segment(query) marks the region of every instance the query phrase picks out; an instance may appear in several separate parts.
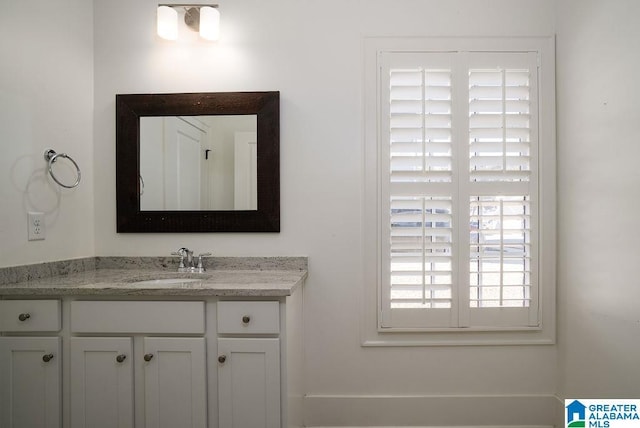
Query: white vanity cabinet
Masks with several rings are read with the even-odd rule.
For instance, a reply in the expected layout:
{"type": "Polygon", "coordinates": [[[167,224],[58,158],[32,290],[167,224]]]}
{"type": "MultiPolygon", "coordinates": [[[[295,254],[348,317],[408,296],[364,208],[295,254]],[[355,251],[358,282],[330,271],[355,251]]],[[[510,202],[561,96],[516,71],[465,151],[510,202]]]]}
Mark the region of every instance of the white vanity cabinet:
{"type": "Polygon", "coordinates": [[[281,405],[280,340],[278,336],[280,331],[279,305],[277,301],[219,301],[217,305],[218,337],[218,360],[219,428],[245,427],[250,428],[281,428],[281,405]]]}
{"type": "Polygon", "coordinates": [[[122,279],[139,276],[147,279],[149,271],[98,270],[92,272],[0,285],[0,428],[18,427],[39,428],[285,428],[302,427],[302,291],[297,292],[306,277],[306,271],[251,270],[223,271],[197,283],[131,283],[122,279]]]}
{"type": "Polygon", "coordinates": [[[71,427],[76,428],[114,427],[121,428],[139,426],[152,427],[169,426],[198,428],[207,426],[207,389],[205,337],[182,337],[192,335],[204,336],[205,330],[204,302],[156,301],[71,301],[70,306],[70,360],[70,401],[71,427]],[[137,410],[133,405],[137,402],[141,403],[137,410]]]}
{"type": "Polygon", "coordinates": [[[61,340],[58,336],[39,337],[44,334],[56,334],[60,329],[60,300],[13,300],[0,302],[0,341],[0,427],[37,427],[56,428],[61,426],[61,340]]]}

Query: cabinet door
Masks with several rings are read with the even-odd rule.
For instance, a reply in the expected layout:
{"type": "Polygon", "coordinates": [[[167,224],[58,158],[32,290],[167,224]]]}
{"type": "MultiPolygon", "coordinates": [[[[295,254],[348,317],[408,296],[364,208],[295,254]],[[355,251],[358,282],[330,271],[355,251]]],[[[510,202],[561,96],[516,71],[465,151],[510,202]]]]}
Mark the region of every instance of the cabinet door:
{"type": "Polygon", "coordinates": [[[144,341],[145,412],[145,427],[182,427],[186,428],[207,427],[206,366],[205,338],[152,338],[146,337],[144,341]]]}
{"type": "Polygon", "coordinates": [[[219,428],[280,428],[280,373],[279,338],[266,338],[262,339],[252,338],[218,338],[218,363],[219,413],[219,428]]]}
{"type": "Polygon", "coordinates": [[[71,428],[133,428],[133,363],[132,338],[82,338],[74,337],[70,339],[71,377],[71,428]]]}
{"type": "Polygon", "coordinates": [[[37,337],[1,337],[0,342],[0,427],[7,427],[52,428],[60,426],[60,401],[61,391],[60,377],[61,371],[60,338],[56,337],[41,338],[37,337]]]}

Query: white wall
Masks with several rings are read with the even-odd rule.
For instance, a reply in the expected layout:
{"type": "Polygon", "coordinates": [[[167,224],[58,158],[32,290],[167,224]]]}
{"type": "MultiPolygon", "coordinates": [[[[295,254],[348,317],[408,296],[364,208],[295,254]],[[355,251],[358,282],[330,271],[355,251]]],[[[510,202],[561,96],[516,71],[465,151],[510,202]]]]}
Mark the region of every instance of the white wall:
{"type": "Polygon", "coordinates": [[[563,398],[638,398],[640,381],[640,285],[640,266],[638,262],[640,235],[638,223],[640,208],[640,114],[638,72],[640,65],[638,50],[640,43],[640,3],[636,0],[560,0],[558,4],[557,18],[559,190],[559,321],[558,336],[561,380],[558,394],[563,398]]]}
{"type": "MultiPolygon", "coordinates": [[[[92,256],[94,252],[93,201],[93,53],[93,8],[91,3],[84,0],[62,0],[54,2],[41,0],[27,1],[8,0],[0,2],[0,198],[0,267],[92,256]],[[77,161],[82,170],[82,181],[79,187],[68,191],[56,185],[47,174],[43,152],[49,148],[68,154],[77,161]],[[28,211],[45,212],[46,240],[27,242],[27,215],[28,211]]],[[[72,183],[75,177],[64,177],[72,183]]]]}
{"type": "MultiPolygon", "coordinates": [[[[322,397],[377,395],[459,396],[464,395],[543,395],[555,393],[556,351],[554,346],[427,348],[361,348],[359,327],[362,280],[361,252],[362,122],[363,36],[551,35],[555,32],[554,1],[526,0],[329,0],[320,2],[305,0],[221,0],[222,38],[218,44],[174,45],[156,39],[154,32],[156,1],[95,1],[95,173],[101,178],[96,184],[96,255],[166,255],[182,246],[219,255],[309,255],[310,277],[305,290],[307,392],[312,423],[340,422],[322,410],[322,397]],[[282,230],[280,234],[115,234],[115,125],[114,94],[126,93],[236,90],[281,90],[281,192],[282,230]]],[[[349,409],[341,411],[342,422],[349,422],[349,409]]]]}

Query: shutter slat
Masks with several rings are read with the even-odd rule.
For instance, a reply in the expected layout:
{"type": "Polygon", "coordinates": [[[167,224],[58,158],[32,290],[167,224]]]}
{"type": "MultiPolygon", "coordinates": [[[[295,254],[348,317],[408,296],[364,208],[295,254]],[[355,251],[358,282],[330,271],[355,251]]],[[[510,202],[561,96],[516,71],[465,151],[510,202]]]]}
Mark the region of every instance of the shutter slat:
{"type": "Polygon", "coordinates": [[[507,181],[527,181],[530,176],[530,171],[512,171],[508,172],[484,171],[471,171],[470,176],[472,181],[486,182],[507,181]]]}
{"type": "Polygon", "coordinates": [[[390,90],[391,90],[391,96],[393,100],[413,100],[418,101],[422,100],[422,88],[419,86],[392,86],[390,90]]]}
{"type": "Polygon", "coordinates": [[[401,171],[394,171],[391,178],[391,182],[403,182],[407,183],[416,182],[447,182],[451,181],[451,171],[429,171],[428,176],[424,173],[419,172],[401,171]]]}
{"type": "Polygon", "coordinates": [[[502,97],[495,99],[491,98],[475,99],[470,98],[469,111],[473,113],[482,112],[486,113],[513,114],[529,114],[530,104],[528,100],[509,100],[503,101],[502,97]]]}
{"type": "Polygon", "coordinates": [[[421,100],[407,100],[395,99],[390,102],[390,112],[392,115],[397,114],[422,114],[423,110],[423,104],[421,100]]]}
{"type": "Polygon", "coordinates": [[[394,72],[390,74],[390,87],[407,86],[417,86],[419,87],[422,83],[422,77],[420,72],[415,70],[404,71],[400,70],[394,70],[394,72]]]}
{"type": "Polygon", "coordinates": [[[424,109],[425,113],[430,114],[451,114],[451,99],[443,100],[439,100],[431,99],[424,102],[424,109]]]}
{"type": "Polygon", "coordinates": [[[415,171],[423,169],[423,161],[426,168],[434,168],[442,170],[449,170],[451,166],[451,158],[446,156],[429,156],[424,159],[413,156],[393,156],[391,159],[392,176],[395,171],[415,171]]]}
{"type": "Polygon", "coordinates": [[[490,126],[485,128],[469,128],[470,141],[498,140],[502,141],[505,136],[507,141],[518,142],[524,142],[529,143],[530,139],[530,130],[527,128],[508,128],[504,130],[500,127],[491,128],[490,126]]]}
{"type": "Polygon", "coordinates": [[[503,161],[506,161],[506,171],[515,170],[517,171],[522,170],[529,170],[530,160],[528,156],[489,156],[485,155],[483,156],[470,156],[470,166],[475,170],[479,169],[484,170],[495,170],[493,169],[502,170],[503,168],[503,161]]]}
{"type": "MultiPolygon", "coordinates": [[[[470,144],[470,152],[473,153],[500,152],[504,149],[505,143],[502,141],[480,141],[482,142],[475,141],[470,144]]],[[[529,146],[528,142],[507,142],[506,147],[508,152],[518,152],[524,155],[528,155],[529,150],[529,146]]]]}

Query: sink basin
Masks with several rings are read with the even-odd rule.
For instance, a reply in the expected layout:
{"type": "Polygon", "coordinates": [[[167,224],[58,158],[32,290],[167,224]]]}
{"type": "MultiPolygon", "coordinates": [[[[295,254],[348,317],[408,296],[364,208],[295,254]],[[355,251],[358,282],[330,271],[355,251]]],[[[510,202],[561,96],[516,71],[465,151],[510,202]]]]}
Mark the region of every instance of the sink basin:
{"type": "Polygon", "coordinates": [[[133,285],[140,285],[161,286],[168,286],[186,283],[199,282],[203,279],[191,278],[164,278],[162,279],[157,279],[138,281],[130,283],[133,285]]]}

